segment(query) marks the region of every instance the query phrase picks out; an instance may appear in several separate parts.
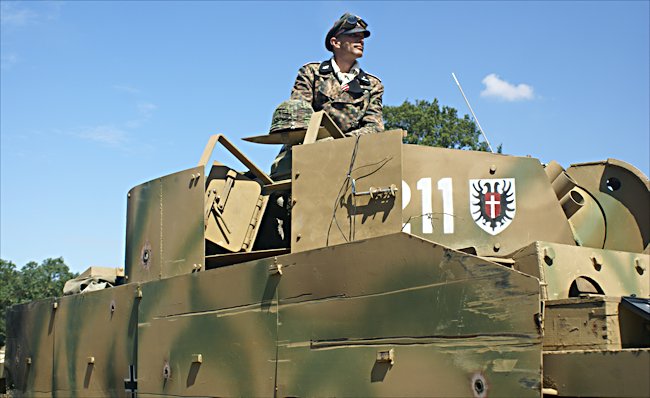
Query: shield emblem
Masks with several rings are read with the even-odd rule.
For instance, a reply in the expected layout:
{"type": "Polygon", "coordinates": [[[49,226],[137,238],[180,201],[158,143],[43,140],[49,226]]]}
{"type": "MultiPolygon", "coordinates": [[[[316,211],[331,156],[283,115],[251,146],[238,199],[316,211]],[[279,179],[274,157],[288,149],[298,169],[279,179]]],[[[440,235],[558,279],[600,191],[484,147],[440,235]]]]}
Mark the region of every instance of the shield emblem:
{"type": "Polygon", "coordinates": [[[508,227],[514,218],[516,210],[515,178],[503,178],[501,179],[473,179],[469,180],[469,190],[470,212],[476,224],[482,229],[492,235],[497,235],[508,227]]]}

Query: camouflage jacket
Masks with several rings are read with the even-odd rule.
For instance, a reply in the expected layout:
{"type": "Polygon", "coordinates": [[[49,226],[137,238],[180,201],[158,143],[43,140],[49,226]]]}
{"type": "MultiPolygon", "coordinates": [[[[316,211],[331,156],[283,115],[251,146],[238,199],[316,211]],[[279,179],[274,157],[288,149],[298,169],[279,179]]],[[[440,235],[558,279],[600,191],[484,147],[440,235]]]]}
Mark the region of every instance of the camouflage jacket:
{"type": "Polygon", "coordinates": [[[348,84],[349,89],[344,91],[335,75],[330,60],[319,63],[308,63],[300,69],[291,94],[291,99],[303,100],[311,103],[314,111],[324,110],[346,135],[353,135],[379,132],[384,130],[382,115],[382,97],[384,90],[382,83],[379,79],[361,70],[357,77],[348,84]]]}

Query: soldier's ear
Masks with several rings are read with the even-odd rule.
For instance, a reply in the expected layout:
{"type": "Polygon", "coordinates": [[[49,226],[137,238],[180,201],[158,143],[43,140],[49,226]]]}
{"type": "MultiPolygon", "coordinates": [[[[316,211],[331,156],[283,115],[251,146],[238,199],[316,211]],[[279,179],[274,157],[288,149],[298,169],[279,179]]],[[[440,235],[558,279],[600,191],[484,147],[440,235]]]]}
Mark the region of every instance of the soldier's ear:
{"type": "Polygon", "coordinates": [[[335,36],[330,38],[330,44],[332,48],[340,48],[340,42],[335,36]]]}

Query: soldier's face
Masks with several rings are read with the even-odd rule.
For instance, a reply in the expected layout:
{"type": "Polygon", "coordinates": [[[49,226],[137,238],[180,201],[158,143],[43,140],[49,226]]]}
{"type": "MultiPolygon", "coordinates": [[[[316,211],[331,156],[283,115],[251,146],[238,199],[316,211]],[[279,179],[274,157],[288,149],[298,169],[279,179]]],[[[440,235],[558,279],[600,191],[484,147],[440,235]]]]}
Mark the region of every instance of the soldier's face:
{"type": "Polygon", "coordinates": [[[364,33],[355,33],[348,35],[340,35],[334,39],[337,41],[333,43],[333,47],[337,54],[341,56],[355,58],[353,59],[359,58],[363,56],[364,44],[364,33]]]}

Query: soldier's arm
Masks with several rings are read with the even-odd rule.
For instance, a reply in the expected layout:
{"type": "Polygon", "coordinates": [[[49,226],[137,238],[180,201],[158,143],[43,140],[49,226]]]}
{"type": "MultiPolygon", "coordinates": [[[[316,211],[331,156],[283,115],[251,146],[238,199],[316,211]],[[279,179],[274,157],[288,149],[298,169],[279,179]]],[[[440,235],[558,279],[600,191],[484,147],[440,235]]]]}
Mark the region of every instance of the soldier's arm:
{"type": "Polygon", "coordinates": [[[350,136],[381,132],[384,128],[382,108],[382,98],[384,91],[383,83],[379,82],[371,89],[369,105],[360,123],[360,128],[346,133],[346,135],[350,136]]]}
{"type": "Polygon", "coordinates": [[[313,68],[309,63],[300,68],[295,82],[291,94],[291,99],[302,100],[312,104],[313,97],[314,81],[314,74],[315,72],[313,68]]]}

